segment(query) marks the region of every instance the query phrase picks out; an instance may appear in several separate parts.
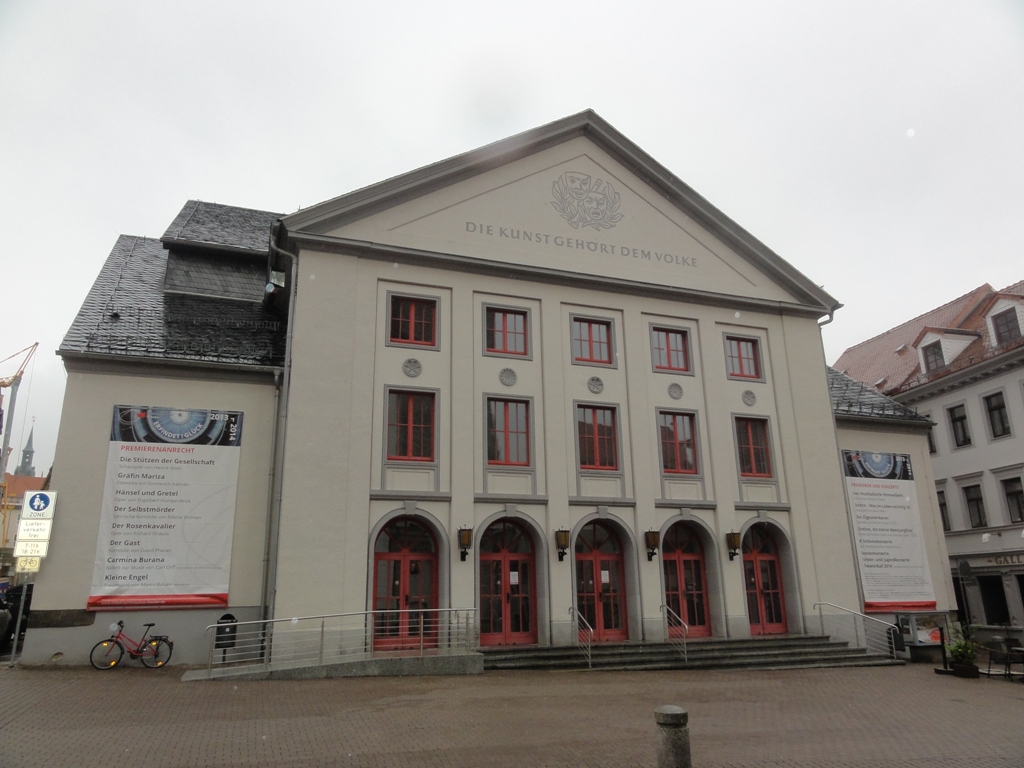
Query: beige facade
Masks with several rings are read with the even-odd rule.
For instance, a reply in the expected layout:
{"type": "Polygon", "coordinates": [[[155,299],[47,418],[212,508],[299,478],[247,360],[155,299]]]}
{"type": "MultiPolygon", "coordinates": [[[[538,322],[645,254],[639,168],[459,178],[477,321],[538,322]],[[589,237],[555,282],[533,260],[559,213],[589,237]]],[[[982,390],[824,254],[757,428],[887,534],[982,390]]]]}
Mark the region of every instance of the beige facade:
{"type": "MultiPolygon", "coordinates": [[[[266,310],[281,321],[286,346],[278,363],[226,363],[208,354],[183,359],[94,350],[91,330],[66,343],[69,383],[52,484],[61,494],[52,556],[39,576],[36,607],[41,613],[24,658],[35,664],[84,651],[107,617],[83,611],[94,561],[111,407],[122,402],[245,412],[245,425],[232,544],[229,608],[240,619],[371,611],[412,595],[421,607],[482,609],[494,595],[485,573],[496,557],[498,531],[516,531],[529,568],[500,575],[528,596],[532,611],[514,642],[573,643],[577,615],[604,620],[605,640],[660,641],[666,636],[665,607],[695,578],[702,607],[689,619],[710,637],[744,637],[764,632],[817,633],[819,601],[860,610],[856,565],[818,323],[839,308],[837,302],[596,116],[588,112],[289,215],[188,205],[161,241],[170,254],[163,292],[188,292],[182,260],[207,258],[223,265],[261,253],[260,232],[270,239],[266,310]],[[198,228],[200,215],[249,221],[229,242],[198,228]],[[404,530],[422,534],[423,557],[414,561],[397,540],[404,530]],[[418,594],[407,586],[414,575],[428,585],[418,594]],[[739,533],[742,544],[730,553],[728,533],[739,533]],[[471,530],[468,548],[459,547],[459,530],[471,530]],[[565,553],[556,544],[559,531],[570,534],[565,553]],[[657,550],[644,538],[656,531],[657,550]]],[[[222,610],[150,611],[176,640],[175,659],[204,661],[204,629],[222,610]]],[[[853,620],[832,617],[826,630],[853,640],[853,620]]],[[[149,243],[154,269],[160,269],[158,244],[149,243]]],[[[105,312],[107,326],[127,318],[105,312]]]]}
{"type": "MultiPolygon", "coordinates": [[[[721,637],[750,635],[743,568],[729,559],[724,534],[764,523],[770,527],[781,551],[787,625],[802,633],[818,599],[856,607],[858,600],[817,321],[832,308],[829,298],[721,216],[698,223],[711,210],[682,207],[650,182],[655,169],[612,153],[604,143],[584,134],[503,162],[496,158],[470,158],[478,173],[414,197],[402,187],[338,199],[284,218],[282,248],[296,253],[294,334],[275,614],[362,610],[372,603],[374,542],[387,521],[412,515],[436,535],[440,553],[440,606],[477,606],[480,586],[476,565],[460,561],[455,539],[458,528],[473,528],[475,540],[497,519],[514,518],[532,535],[537,555],[539,642],[567,643],[573,635],[574,564],[557,558],[553,532],[562,528],[575,534],[592,519],[606,521],[622,542],[629,639],[662,639],[664,591],[661,561],[646,559],[642,534],[685,521],[698,533],[705,553],[712,631],[721,637]],[[430,462],[389,461],[386,447],[388,394],[392,389],[420,391],[434,395],[436,454],[430,462]],[[512,468],[487,463],[487,398],[513,399],[529,404],[530,461],[512,468]],[[621,218],[612,227],[573,226],[557,211],[554,187],[572,173],[613,188],[621,218]],[[657,415],[665,411],[691,413],[696,423],[697,473],[674,475],[662,470],[657,415]],[[578,406],[612,409],[618,458],[614,469],[581,470],[578,406]],[[396,296],[434,301],[437,308],[437,343],[424,346],[389,341],[389,311],[396,296]],[[738,461],[736,418],[762,419],[769,429],[771,472],[765,477],[742,477],[738,461]],[[526,316],[526,355],[488,354],[484,340],[487,308],[508,308],[526,316]],[[606,323],[611,335],[610,363],[582,363],[573,359],[572,325],[579,318],[606,323]],[[657,370],[651,343],[658,328],[686,332],[691,363],[686,373],[657,370]],[[760,370],[751,378],[731,377],[727,370],[727,338],[753,339],[760,353],[760,370]],[[326,560],[331,569],[308,567],[326,560]]],[[[466,169],[438,168],[433,182],[466,169]]]]}

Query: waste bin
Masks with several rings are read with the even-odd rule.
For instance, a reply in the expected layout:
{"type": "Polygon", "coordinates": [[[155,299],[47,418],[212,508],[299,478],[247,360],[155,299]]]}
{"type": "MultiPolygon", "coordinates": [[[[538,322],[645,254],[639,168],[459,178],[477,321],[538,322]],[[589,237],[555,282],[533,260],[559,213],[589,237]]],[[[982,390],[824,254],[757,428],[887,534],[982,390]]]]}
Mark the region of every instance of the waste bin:
{"type": "Polygon", "coordinates": [[[237,625],[237,618],[228,612],[218,619],[215,631],[215,642],[214,647],[217,649],[222,649],[222,661],[226,660],[227,649],[234,648],[236,643],[237,625]]]}

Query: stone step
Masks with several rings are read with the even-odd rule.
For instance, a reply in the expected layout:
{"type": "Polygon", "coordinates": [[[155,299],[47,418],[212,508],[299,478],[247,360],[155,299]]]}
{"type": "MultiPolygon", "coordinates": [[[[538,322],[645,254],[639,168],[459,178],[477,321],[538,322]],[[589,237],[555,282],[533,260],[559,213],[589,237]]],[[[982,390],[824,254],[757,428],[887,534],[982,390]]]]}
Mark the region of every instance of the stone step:
{"type": "MultiPolygon", "coordinates": [[[[733,640],[711,639],[689,642],[685,661],[678,646],[662,643],[603,644],[592,647],[591,666],[596,669],[615,670],[699,668],[809,668],[847,666],[875,666],[901,663],[882,655],[872,654],[861,648],[849,648],[848,643],[815,636],[802,636],[768,639],[747,639],[733,640]]],[[[544,669],[586,669],[587,662],[583,652],[574,646],[562,647],[520,647],[482,648],[485,670],[544,669]]]]}

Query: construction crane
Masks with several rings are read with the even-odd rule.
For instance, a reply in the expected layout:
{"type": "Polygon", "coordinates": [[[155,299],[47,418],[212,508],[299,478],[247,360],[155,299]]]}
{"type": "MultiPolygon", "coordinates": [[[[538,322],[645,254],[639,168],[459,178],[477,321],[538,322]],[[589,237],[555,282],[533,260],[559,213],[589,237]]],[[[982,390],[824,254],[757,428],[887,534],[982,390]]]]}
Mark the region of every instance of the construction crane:
{"type": "Polygon", "coordinates": [[[13,376],[6,378],[0,378],[0,423],[3,423],[3,389],[10,388],[10,400],[6,422],[3,428],[2,452],[0,452],[0,481],[6,472],[7,463],[10,450],[9,446],[10,434],[12,429],[18,390],[22,377],[38,346],[38,342],[0,361],[0,365],[27,352],[17,371],[13,376]]]}
{"type": "Polygon", "coordinates": [[[7,547],[7,520],[9,511],[7,497],[6,467],[10,451],[9,442],[14,420],[15,408],[18,390],[22,377],[38,346],[38,342],[0,361],[0,365],[25,353],[24,357],[15,375],[5,378],[0,378],[0,428],[3,432],[2,443],[0,450],[0,546],[7,547]],[[6,424],[4,423],[3,390],[10,388],[10,400],[7,410],[6,424]]]}

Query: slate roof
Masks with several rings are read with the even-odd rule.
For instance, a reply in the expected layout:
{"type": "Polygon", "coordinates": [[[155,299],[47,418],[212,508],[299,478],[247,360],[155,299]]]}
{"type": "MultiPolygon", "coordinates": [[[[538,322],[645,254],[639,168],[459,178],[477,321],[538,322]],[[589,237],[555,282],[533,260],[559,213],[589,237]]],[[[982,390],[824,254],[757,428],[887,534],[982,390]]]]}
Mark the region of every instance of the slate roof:
{"type": "MultiPolygon", "coordinates": [[[[89,355],[143,358],[154,361],[188,361],[218,364],[276,366],[283,364],[285,324],[255,297],[245,300],[228,300],[213,297],[180,295],[163,291],[169,255],[160,240],[126,235],[119,238],[58,350],[61,355],[89,355]]],[[[221,268],[231,275],[237,271],[237,259],[212,256],[208,260],[211,269],[221,268]]]]}
{"type": "Polygon", "coordinates": [[[267,267],[266,258],[236,258],[225,264],[225,259],[211,260],[209,255],[191,251],[182,252],[170,251],[167,261],[165,288],[167,292],[254,301],[261,301],[267,278],[267,267]]]}
{"type": "Polygon", "coordinates": [[[992,357],[994,353],[1005,351],[994,348],[985,319],[985,312],[999,296],[1024,296],[1024,280],[997,292],[989,284],[985,284],[947,303],[848,349],[834,362],[834,367],[861,381],[877,387],[881,392],[894,394],[992,357]],[[929,374],[922,373],[917,350],[914,346],[923,336],[925,329],[953,335],[967,334],[977,337],[944,368],[929,374]]]}
{"type": "Polygon", "coordinates": [[[868,419],[891,423],[898,422],[908,424],[931,425],[930,419],[880,393],[876,390],[831,367],[827,367],[827,377],[833,412],[837,418],[868,419]]]}
{"type": "Polygon", "coordinates": [[[189,200],[162,236],[161,241],[172,248],[176,246],[213,248],[248,252],[265,256],[268,251],[271,225],[283,214],[206,202],[195,200],[189,200]]]}

